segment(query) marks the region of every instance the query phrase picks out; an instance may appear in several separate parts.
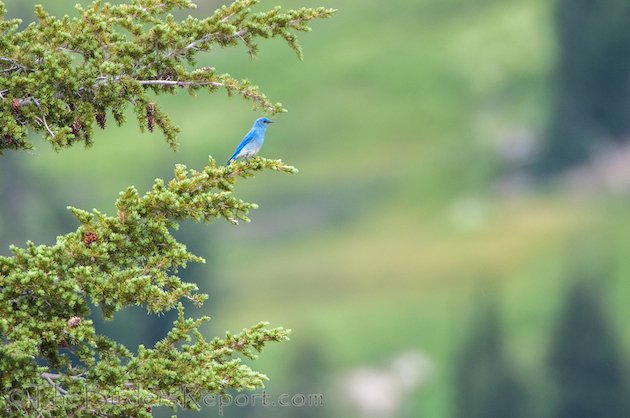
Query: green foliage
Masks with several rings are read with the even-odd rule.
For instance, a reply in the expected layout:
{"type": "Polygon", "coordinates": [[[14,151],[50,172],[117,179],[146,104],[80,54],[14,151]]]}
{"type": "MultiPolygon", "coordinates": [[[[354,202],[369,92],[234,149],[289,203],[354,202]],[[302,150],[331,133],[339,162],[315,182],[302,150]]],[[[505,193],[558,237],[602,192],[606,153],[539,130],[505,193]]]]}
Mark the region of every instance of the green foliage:
{"type": "Polygon", "coordinates": [[[231,223],[248,220],[247,213],[257,205],[236,198],[232,191],[238,178],[248,178],[263,170],[274,170],[293,174],[297,170],[278,161],[259,158],[236,162],[227,167],[218,166],[211,157],[208,164],[201,172],[177,166],[174,178],[167,184],[157,178],[152,189],[141,197],[133,186],[121,193],[116,203],[117,216],[69,208],[82,225],[75,232],[59,237],[53,246],[37,246],[29,242],[26,249],[12,247],[13,257],[0,257],[0,326],[3,340],[0,358],[0,383],[3,392],[12,395],[0,399],[0,410],[7,416],[35,413],[38,407],[27,395],[34,397],[33,389],[47,383],[51,390],[38,390],[37,401],[53,416],[63,416],[71,412],[84,416],[96,415],[90,405],[106,416],[149,416],[148,407],[162,405],[196,408],[193,394],[220,393],[227,389],[252,389],[262,385],[266,377],[242,364],[237,353],[251,359],[267,342],[286,340],[288,331],[278,328],[267,328],[263,322],[238,334],[207,341],[197,329],[207,318],[185,319],[181,299],[187,299],[199,306],[207,296],[198,293],[196,284],[182,282],[176,271],[190,262],[203,262],[169,234],[181,220],[210,221],[221,217],[231,223]],[[140,347],[136,355],[120,344],[96,333],[91,320],[88,300],[101,307],[106,318],[128,305],[143,305],[151,312],[160,313],[177,307],[179,316],[171,332],[152,349],[140,347]],[[125,402],[120,399],[136,399],[139,395],[143,402],[125,402]],[[54,400],[62,395],[64,402],[54,400]]]}
{"type": "MultiPolygon", "coordinates": [[[[208,222],[221,218],[233,224],[249,220],[247,214],[257,206],[234,197],[234,186],[239,178],[250,178],[264,169],[292,173],[298,170],[277,160],[255,158],[219,167],[212,158],[201,172],[177,164],[172,181],[156,180],[151,190],[141,196],[134,186],[120,193],[114,216],[69,207],[80,225],[75,232],[58,237],[54,246],[27,244],[26,248],[11,246],[12,256],[0,257],[0,333],[3,339],[0,354],[0,410],[3,416],[151,416],[153,406],[200,409],[199,396],[260,387],[267,377],[242,363],[242,357],[253,359],[268,342],[287,340],[289,331],[262,323],[225,337],[206,340],[198,328],[210,318],[186,319],[182,300],[200,306],[207,297],[177,275],[189,262],[204,262],[170,234],[184,220],[208,222]],[[179,315],[170,332],[152,348],[140,346],[136,353],[97,332],[90,317],[92,304],[100,308],[106,320],[125,307],[136,305],[158,314],[177,308],[179,315]]],[[[178,129],[150,98],[163,93],[173,93],[182,88],[192,93],[202,88],[213,92],[223,87],[229,94],[239,94],[267,113],[282,112],[281,104],[273,104],[248,80],[237,80],[212,68],[196,66],[196,55],[215,46],[226,47],[243,43],[252,56],[256,55],[258,38],[282,37],[301,59],[301,52],[294,31],[308,31],[310,20],[331,16],[331,9],[273,10],[255,13],[249,9],[259,0],[238,0],[217,10],[209,18],[176,20],[170,13],[175,9],[195,7],[190,0],[132,0],[130,4],[114,5],[97,1],[87,8],[76,6],[80,17],[56,19],[37,6],[37,22],[18,32],[19,20],[5,20],[6,9],[0,0],[0,119],[0,149],[31,149],[28,132],[42,132],[57,151],[80,141],[90,146],[94,122],[105,129],[108,111],[119,125],[125,122],[125,108],[132,105],[141,129],[161,128],[170,146],[175,148],[178,129]]]]}
{"type": "Polygon", "coordinates": [[[89,146],[92,142],[94,122],[104,129],[109,111],[119,125],[125,122],[125,108],[132,106],[141,129],[159,127],[171,147],[175,148],[179,130],[151,100],[152,94],[174,93],[182,88],[192,93],[202,88],[212,92],[224,88],[228,94],[237,94],[252,102],[254,107],[268,113],[277,113],[283,110],[279,103],[273,103],[248,80],[239,80],[208,67],[196,67],[196,55],[215,46],[228,47],[243,43],[252,57],[257,53],[257,39],[283,38],[300,58],[301,52],[294,32],[310,30],[308,23],[314,19],[330,17],[334,10],[321,8],[306,8],[284,11],[279,8],[255,13],[250,8],[260,0],[237,0],[216,10],[210,17],[199,19],[191,17],[178,21],[169,13],[176,9],[189,9],[196,6],[191,0],[132,0],[130,4],[114,5],[96,1],[86,8],[77,5],[78,17],[58,19],[50,15],[40,6],[36,7],[37,20],[22,31],[17,30],[19,20],[5,20],[5,6],[0,2],[0,134],[0,149],[31,149],[32,145],[27,138],[29,131],[42,132],[55,149],[67,148],[79,141],[89,146]]]}
{"type": "Polygon", "coordinates": [[[620,350],[612,328],[605,314],[598,288],[593,284],[583,281],[575,283],[568,295],[566,305],[560,317],[558,327],[552,342],[549,364],[553,378],[557,386],[557,403],[553,417],[558,418],[611,418],[627,416],[625,389],[620,350]]]}

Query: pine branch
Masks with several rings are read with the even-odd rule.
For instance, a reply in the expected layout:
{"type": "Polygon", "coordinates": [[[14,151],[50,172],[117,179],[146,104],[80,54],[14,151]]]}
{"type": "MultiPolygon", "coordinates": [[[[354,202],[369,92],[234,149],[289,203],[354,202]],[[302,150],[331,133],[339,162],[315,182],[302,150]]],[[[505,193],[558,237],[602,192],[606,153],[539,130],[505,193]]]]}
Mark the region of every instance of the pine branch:
{"type": "MultiPolygon", "coordinates": [[[[213,159],[201,171],[191,170],[182,165],[176,166],[174,178],[167,183],[158,178],[150,191],[141,196],[133,186],[122,192],[116,203],[117,212],[115,216],[69,208],[81,225],[75,232],[59,237],[53,246],[28,244],[26,248],[11,247],[13,257],[0,257],[0,332],[3,336],[0,360],[0,386],[24,390],[44,380],[53,391],[44,393],[42,402],[60,396],[66,399],[65,403],[54,403],[45,410],[53,416],[65,416],[58,407],[93,417],[83,398],[88,393],[88,405],[96,405],[107,416],[144,416],[147,407],[162,405],[196,408],[190,397],[178,390],[185,385],[196,393],[221,393],[227,389],[252,389],[262,385],[266,377],[241,363],[240,355],[251,359],[269,342],[287,340],[288,331],[261,323],[236,334],[207,341],[197,329],[210,318],[185,319],[182,299],[201,305],[206,298],[194,284],[183,282],[176,273],[189,262],[204,262],[170,235],[182,220],[210,222],[221,217],[231,223],[249,220],[246,214],[257,205],[240,200],[232,194],[238,179],[249,178],[265,169],[293,173],[297,170],[279,161],[257,157],[247,161],[239,161],[227,167],[217,165],[213,159]],[[143,305],[150,312],[161,313],[177,307],[179,315],[168,335],[153,348],[139,347],[137,356],[123,346],[97,333],[90,319],[89,299],[101,308],[106,318],[111,318],[116,311],[131,305],[143,305]],[[146,404],[120,402],[121,396],[132,397],[138,394],[151,401],[146,404]]],[[[0,410],[10,417],[13,406],[0,396],[0,410]]],[[[28,410],[28,405],[19,405],[18,413],[28,410]]]]}
{"type": "MultiPolygon", "coordinates": [[[[311,30],[308,25],[312,20],[330,17],[335,10],[320,8],[306,8],[283,11],[279,8],[255,13],[249,9],[259,0],[238,0],[217,10],[212,16],[200,19],[190,17],[179,22],[167,13],[177,8],[193,8],[195,4],[186,0],[131,0],[131,4],[113,5],[96,1],[87,9],[77,6],[79,16],[72,19],[66,16],[60,19],[48,15],[40,5],[36,9],[38,21],[22,31],[17,30],[17,20],[0,20],[0,121],[5,141],[0,141],[0,149],[32,149],[27,137],[29,131],[42,132],[56,150],[67,148],[80,141],[89,146],[92,142],[93,123],[104,125],[105,115],[111,110],[119,123],[124,123],[124,110],[132,105],[141,128],[147,126],[145,107],[151,102],[148,93],[173,93],[182,88],[192,91],[204,89],[212,93],[223,87],[229,94],[235,93],[252,103],[254,107],[268,113],[283,112],[281,104],[271,102],[256,86],[245,80],[237,80],[226,74],[219,74],[212,68],[196,68],[195,61],[199,53],[211,51],[213,46],[227,47],[243,44],[253,57],[257,52],[257,40],[281,37],[301,58],[301,51],[294,32],[311,30]]],[[[165,114],[158,125],[171,147],[177,147],[178,129],[165,114]]],[[[0,13],[5,8],[0,1],[0,13]]]]}

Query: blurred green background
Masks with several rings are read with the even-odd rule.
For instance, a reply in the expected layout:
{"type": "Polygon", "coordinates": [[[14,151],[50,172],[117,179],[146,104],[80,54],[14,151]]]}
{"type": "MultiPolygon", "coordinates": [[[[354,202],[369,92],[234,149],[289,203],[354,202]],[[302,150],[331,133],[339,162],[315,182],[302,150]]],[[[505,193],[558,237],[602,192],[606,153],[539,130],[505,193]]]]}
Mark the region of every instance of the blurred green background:
{"type": "MultiPolygon", "coordinates": [[[[262,42],[259,58],[250,60],[244,48],[211,51],[200,63],[255,82],[272,100],[282,102],[289,112],[275,117],[261,155],[285,160],[301,169],[298,176],[264,174],[239,186],[240,197],[260,204],[249,225],[183,225],[177,237],[209,262],[188,268],[184,275],[211,296],[203,309],[189,313],[214,317],[206,332],[214,336],[264,320],[293,329],[291,342],[267,348],[254,366],[271,377],[266,389],[272,399],[281,394],[324,394],[323,407],[229,407],[222,413],[231,417],[630,417],[628,378],[630,332],[624,323],[630,312],[630,147],[630,9],[627,0],[428,0],[406,1],[322,0],[318,2],[266,1],[257,8],[321,5],[340,9],[333,19],[313,23],[314,31],[300,36],[306,57],[301,63],[281,41],[262,42]]],[[[200,169],[210,155],[223,162],[258,115],[242,99],[199,93],[195,98],[183,93],[157,101],[182,129],[179,152],[171,152],[160,134],[140,134],[134,123],[98,132],[93,148],[55,152],[36,138],[37,150],[25,155],[6,153],[0,163],[0,251],[8,253],[9,244],[48,243],[77,227],[66,205],[112,212],[117,193],[132,184],[145,191],[156,177],[169,177],[176,162],[200,169]]],[[[100,328],[132,347],[162,338],[173,317],[147,317],[141,309],[128,309],[100,328]]],[[[30,21],[35,2],[58,14],[72,13],[75,1],[5,0],[10,14],[30,21]]],[[[199,0],[195,16],[208,15],[220,2],[199,0]]],[[[181,416],[218,416],[217,407],[181,416]]]]}

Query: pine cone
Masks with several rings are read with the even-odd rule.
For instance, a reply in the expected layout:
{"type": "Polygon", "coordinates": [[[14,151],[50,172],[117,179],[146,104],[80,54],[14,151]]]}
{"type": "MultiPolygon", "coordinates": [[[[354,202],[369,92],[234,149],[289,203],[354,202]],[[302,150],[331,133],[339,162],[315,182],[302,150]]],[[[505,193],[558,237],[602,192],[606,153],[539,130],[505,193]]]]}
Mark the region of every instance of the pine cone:
{"type": "Polygon", "coordinates": [[[81,322],[81,318],[76,316],[72,317],[67,321],[67,326],[70,328],[74,328],[78,327],[81,322]]]}
{"type": "Polygon", "coordinates": [[[17,144],[14,137],[13,136],[9,134],[5,134],[2,138],[3,148],[10,148],[17,149],[17,144]]]}
{"type": "Polygon", "coordinates": [[[96,242],[98,238],[96,234],[94,232],[88,231],[90,232],[85,232],[83,237],[83,241],[86,246],[90,246],[95,242],[96,242]]]}
{"type": "Polygon", "coordinates": [[[156,107],[155,103],[150,103],[146,106],[147,118],[147,123],[148,129],[151,133],[152,132],[154,131],[155,123],[155,117],[156,107]]]}
{"type": "Polygon", "coordinates": [[[98,124],[101,129],[105,129],[106,125],[106,114],[103,112],[97,112],[95,116],[96,120],[98,124]]]}
{"type": "Polygon", "coordinates": [[[11,110],[13,114],[13,115],[17,117],[21,115],[21,106],[20,102],[16,99],[13,99],[11,102],[11,110]]]}
{"type": "Polygon", "coordinates": [[[81,120],[77,118],[77,119],[74,120],[71,126],[72,132],[73,135],[78,138],[80,133],[82,129],[82,125],[81,120]]]}

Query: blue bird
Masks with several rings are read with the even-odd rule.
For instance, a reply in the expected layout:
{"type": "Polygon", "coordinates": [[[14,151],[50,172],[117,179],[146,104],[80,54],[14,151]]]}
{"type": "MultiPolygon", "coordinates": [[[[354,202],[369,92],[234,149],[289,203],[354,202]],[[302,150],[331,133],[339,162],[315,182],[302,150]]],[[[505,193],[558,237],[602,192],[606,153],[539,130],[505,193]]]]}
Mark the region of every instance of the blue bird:
{"type": "Polygon", "coordinates": [[[255,121],[252,128],[244,137],[239,144],[231,158],[227,161],[226,166],[230,164],[234,160],[243,157],[248,158],[257,154],[263,145],[265,133],[267,126],[273,122],[265,117],[261,117],[255,121]]]}

